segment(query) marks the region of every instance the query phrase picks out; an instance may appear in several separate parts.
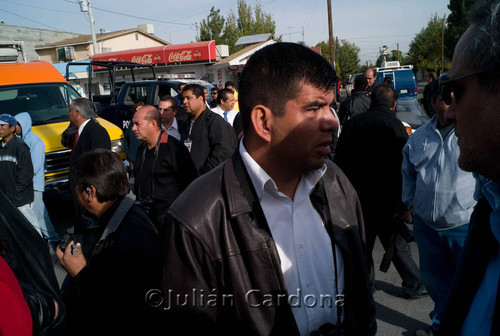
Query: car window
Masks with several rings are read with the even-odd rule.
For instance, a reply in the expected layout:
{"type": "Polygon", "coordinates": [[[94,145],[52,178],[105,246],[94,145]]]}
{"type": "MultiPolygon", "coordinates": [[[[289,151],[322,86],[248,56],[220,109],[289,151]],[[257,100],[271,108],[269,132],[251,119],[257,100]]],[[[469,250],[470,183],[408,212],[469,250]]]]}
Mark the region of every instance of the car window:
{"type": "Polygon", "coordinates": [[[141,84],[139,85],[133,85],[129,86],[125,96],[124,104],[127,105],[134,105],[135,103],[143,101],[143,102],[147,102],[147,97],[151,89],[151,85],[149,84],[141,84]]]}
{"type": "Polygon", "coordinates": [[[76,90],[66,83],[58,84],[35,84],[12,86],[0,89],[0,110],[7,111],[13,115],[23,112],[28,112],[31,117],[33,125],[37,125],[55,122],[65,121],[69,120],[68,113],[69,104],[75,99],[80,97],[76,90]]]}
{"type": "Polygon", "coordinates": [[[154,96],[154,105],[156,106],[158,105],[161,98],[168,95],[173,97],[177,97],[178,93],[175,88],[168,86],[170,85],[161,85],[161,84],[157,86],[156,93],[154,96]]]}
{"type": "Polygon", "coordinates": [[[416,99],[412,97],[411,99],[398,99],[396,107],[396,116],[398,119],[407,123],[414,129],[416,129],[429,120],[429,118],[416,99]]]}

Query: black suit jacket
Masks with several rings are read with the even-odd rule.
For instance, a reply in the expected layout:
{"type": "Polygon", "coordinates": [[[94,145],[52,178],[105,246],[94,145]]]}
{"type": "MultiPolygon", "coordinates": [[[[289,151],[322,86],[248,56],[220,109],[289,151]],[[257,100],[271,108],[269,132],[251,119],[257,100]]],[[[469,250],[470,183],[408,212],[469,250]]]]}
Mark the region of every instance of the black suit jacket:
{"type": "Polygon", "coordinates": [[[111,149],[111,143],[109,135],[104,127],[101,126],[97,120],[91,119],[84,128],[78,139],[77,143],[73,151],[71,159],[71,164],[80,156],[85,153],[96,148],[100,148],[111,149]]]}
{"type": "Polygon", "coordinates": [[[192,140],[192,145],[190,153],[194,164],[199,174],[201,175],[209,171],[217,166],[229,157],[237,143],[236,135],[230,124],[217,114],[206,108],[198,117],[189,134],[189,129],[192,121],[189,117],[180,131],[182,140],[192,140]]]}
{"type": "MultiPolygon", "coordinates": [[[[82,233],[84,224],[81,221],[81,209],[78,203],[75,190],[76,186],[74,172],[72,166],[76,159],[85,153],[94,149],[98,148],[111,149],[111,143],[109,135],[104,127],[101,126],[97,120],[91,119],[86,125],[79,137],[76,145],[73,150],[70,162],[69,182],[70,192],[72,196],[76,219],[75,228],[75,233],[82,233]]],[[[69,135],[63,136],[62,144],[67,147],[72,146],[76,132],[74,132],[73,136],[69,135]]],[[[77,131],[76,127],[70,125],[67,130],[69,132],[76,130],[77,131]]]]}

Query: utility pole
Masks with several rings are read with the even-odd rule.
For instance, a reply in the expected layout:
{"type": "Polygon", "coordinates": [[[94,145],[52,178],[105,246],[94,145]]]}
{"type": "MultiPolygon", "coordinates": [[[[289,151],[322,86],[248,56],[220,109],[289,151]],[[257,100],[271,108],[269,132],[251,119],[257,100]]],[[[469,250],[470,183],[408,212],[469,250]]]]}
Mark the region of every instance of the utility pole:
{"type": "Polygon", "coordinates": [[[335,54],[333,42],[333,36],[332,19],[331,4],[331,0],[327,0],[327,4],[329,32],[329,39],[330,59],[330,63],[334,68],[335,66],[335,54]]]}
{"type": "Polygon", "coordinates": [[[400,56],[399,47],[399,43],[397,43],[397,59],[399,63],[400,61],[400,56]]]}
{"type": "Polygon", "coordinates": [[[444,26],[446,18],[446,14],[443,18],[442,23],[442,40],[441,57],[441,73],[439,74],[443,74],[444,70],[444,26]]]}
{"type": "Polygon", "coordinates": [[[81,12],[88,12],[90,24],[91,26],[91,33],[93,45],[93,54],[97,54],[98,52],[97,45],[97,41],[95,31],[95,24],[94,19],[92,15],[90,0],[80,0],[79,3],[81,8],[81,12]]]}
{"type": "Polygon", "coordinates": [[[291,28],[294,28],[291,26],[288,27],[289,31],[289,42],[291,42],[291,28]]]}
{"type": "Polygon", "coordinates": [[[105,31],[105,29],[101,28],[100,27],[100,31],[99,29],[101,36],[101,45],[100,52],[103,53],[103,35],[105,31]]]}

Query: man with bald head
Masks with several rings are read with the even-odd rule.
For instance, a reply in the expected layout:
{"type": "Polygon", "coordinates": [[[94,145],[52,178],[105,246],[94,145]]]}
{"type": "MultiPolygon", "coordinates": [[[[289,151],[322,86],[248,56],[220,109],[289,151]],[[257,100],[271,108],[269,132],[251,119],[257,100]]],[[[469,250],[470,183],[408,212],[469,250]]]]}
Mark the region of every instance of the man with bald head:
{"type": "Polygon", "coordinates": [[[369,69],[365,70],[364,75],[366,77],[368,84],[367,91],[370,96],[373,90],[377,85],[376,80],[376,71],[372,68],[367,68],[369,69]]]}
{"type": "Polygon", "coordinates": [[[132,129],[138,140],[144,140],[138,150],[134,171],[135,181],[134,192],[137,197],[146,207],[151,218],[155,220],[157,225],[162,223],[169,206],[177,197],[197,176],[196,170],[186,147],[180,142],[162,129],[161,113],[155,107],[146,105],[134,113],[132,129]]]}
{"type": "Polygon", "coordinates": [[[471,12],[470,20],[471,24],[462,36],[456,46],[451,66],[448,73],[449,79],[441,82],[441,92],[446,103],[450,105],[444,117],[455,122],[455,132],[460,152],[458,163],[463,170],[475,172],[485,178],[481,191],[481,196],[472,217],[460,264],[455,275],[448,302],[439,330],[439,335],[500,335],[500,297],[498,291],[500,275],[500,138],[498,131],[500,124],[500,88],[498,78],[500,74],[500,0],[484,0],[478,2],[471,12]]]}

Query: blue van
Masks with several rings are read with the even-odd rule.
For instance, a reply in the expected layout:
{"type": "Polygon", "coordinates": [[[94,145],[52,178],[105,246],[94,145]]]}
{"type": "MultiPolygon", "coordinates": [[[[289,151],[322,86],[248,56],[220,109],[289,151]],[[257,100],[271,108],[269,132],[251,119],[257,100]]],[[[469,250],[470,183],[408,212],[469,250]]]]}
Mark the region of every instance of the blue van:
{"type": "Polygon", "coordinates": [[[398,93],[399,97],[410,96],[416,97],[418,92],[417,91],[417,83],[414,74],[412,70],[413,66],[411,65],[400,66],[398,61],[393,62],[388,62],[382,63],[382,67],[378,68],[374,68],[377,73],[376,82],[380,84],[382,83],[384,78],[387,77],[391,78],[391,85],[397,93],[398,93]]]}

